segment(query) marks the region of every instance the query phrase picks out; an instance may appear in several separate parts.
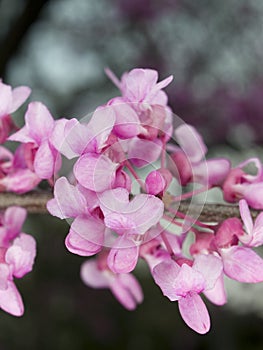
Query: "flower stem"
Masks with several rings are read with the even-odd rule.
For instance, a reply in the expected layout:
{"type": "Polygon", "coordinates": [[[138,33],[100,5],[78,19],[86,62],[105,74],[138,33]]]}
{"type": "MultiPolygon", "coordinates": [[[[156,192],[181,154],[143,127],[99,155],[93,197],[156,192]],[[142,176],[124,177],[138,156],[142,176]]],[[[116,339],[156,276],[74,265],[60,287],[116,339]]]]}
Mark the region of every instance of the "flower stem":
{"type": "Polygon", "coordinates": [[[211,186],[204,186],[196,190],[189,192],[186,193],[178,196],[172,196],[174,202],[180,202],[180,201],[188,199],[194,196],[202,193],[207,191],[213,187],[211,186]]]}
{"type": "Polygon", "coordinates": [[[126,159],[125,164],[125,165],[130,172],[138,183],[142,189],[144,192],[145,190],[145,186],[143,182],[139,177],[135,170],[133,168],[128,159],[127,161],[126,159]]]}

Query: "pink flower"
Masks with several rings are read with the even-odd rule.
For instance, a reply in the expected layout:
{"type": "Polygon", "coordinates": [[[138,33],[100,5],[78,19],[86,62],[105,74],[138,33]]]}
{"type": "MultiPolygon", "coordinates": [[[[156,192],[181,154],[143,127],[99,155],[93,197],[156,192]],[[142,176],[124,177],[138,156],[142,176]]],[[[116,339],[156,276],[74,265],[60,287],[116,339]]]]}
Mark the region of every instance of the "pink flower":
{"type": "Polygon", "coordinates": [[[56,182],[54,188],[54,198],[47,203],[47,210],[53,215],[62,219],[69,218],[74,218],[65,242],[67,249],[71,252],[83,256],[88,256],[93,255],[100,251],[104,242],[104,238],[105,226],[102,220],[97,214],[96,209],[98,207],[96,195],[90,191],[79,186],[71,185],[65,177],[61,177],[56,182]]]}
{"type": "Polygon", "coordinates": [[[140,304],[143,300],[143,294],[140,286],[138,282],[135,277],[131,274],[127,273],[123,274],[116,274],[109,270],[106,265],[104,260],[106,259],[105,255],[101,255],[97,260],[91,259],[82,264],[81,271],[81,277],[84,283],[89,286],[95,288],[109,288],[118,301],[128,310],[132,310],[136,308],[137,304],[140,304]]]}
{"type": "Polygon", "coordinates": [[[66,245],[70,252],[80,255],[87,256],[96,254],[101,250],[103,245],[112,246],[108,258],[108,265],[115,273],[126,273],[132,271],[136,265],[138,259],[140,239],[147,231],[159,221],[163,214],[164,206],[161,200],[151,195],[143,194],[135,196],[133,200],[129,202],[129,192],[123,188],[118,188],[97,194],[80,186],[74,186],[68,183],[67,179],[63,177],[56,181],[54,189],[54,198],[48,202],[47,207],[51,214],[63,219],[70,217],[75,219],[71,225],[70,231],[66,239],[66,245]],[[112,232],[116,232],[119,237],[115,238],[112,232]]]}
{"type": "Polygon", "coordinates": [[[151,164],[157,160],[160,156],[162,151],[163,145],[161,140],[157,139],[152,141],[153,140],[142,139],[138,137],[134,137],[134,138],[130,140],[128,146],[127,157],[132,164],[139,168],[147,166],[151,164]]]}
{"type": "Polygon", "coordinates": [[[28,149],[28,158],[32,157],[32,168],[37,175],[42,179],[50,179],[59,169],[61,165],[61,160],[60,155],[51,143],[50,140],[55,124],[53,118],[47,108],[41,102],[31,102],[28,107],[25,117],[25,126],[17,132],[9,137],[9,140],[33,145],[32,149],[28,149]]]}
{"type": "Polygon", "coordinates": [[[112,107],[103,106],[96,109],[92,116],[91,120],[87,123],[81,123],[75,118],[68,120],[64,119],[58,120],[51,136],[51,140],[57,150],[69,159],[89,153],[94,154],[100,154],[103,148],[107,147],[107,141],[113,129],[116,118],[115,112],[112,107]]]}
{"type": "Polygon", "coordinates": [[[256,209],[263,209],[263,168],[262,164],[258,158],[250,158],[240,164],[235,168],[230,171],[223,185],[223,192],[225,200],[232,203],[237,201],[243,198],[247,201],[248,205],[256,209]],[[255,175],[251,175],[245,172],[243,168],[252,163],[256,166],[257,172],[255,175]]]}
{"type": "Polygon", "coordinates": [[[224,273],[229,277],[240,282],[249,283],[257,283],[263,281],[263,259],[250,248],[239,245],[240,238],[244,237],[244,234],[241,221],[236,218],[230,218],[223,221],[215,230],[215,235],[208,233],[203,233],[196,237],[197,241],[191,248],[189,252],[197,254],[200,252],[205,251],[210,254],[217,254],[221,259],[224,273]]]}
{"type": "Polygon", "coordinates": [[[121,99],[117,97],[118,98],[114,98],[107,103],[108,108],[109,108],[114,112],[115,118],[115,124],[113,130],[114,134],[121,139],[128,139],[136,136],[146,131],[141,124],[139,117],[135,110],[132,108],[132,104],[125,102],[121,99]]]}
{"type": "Polygon", "coordinates": [[[41,180],[36,174],[27,167],[27,161],[25,157],[24,146],[25,145],[21,145],[16,151],[14,155],[8,150],[1,146],[0,147],[0,192],[5,191],[9,191],[19,193],[24,193],[29,191],[36,187],[41,180]]]}
{"type": "Polygon", "coordinates": [[[244,224],[246,233],[243,235],[239,235],[239,240],[245,245],[249,247],[257,247],[263,244],[263,213],[260,213],[257,217],[254,223],[253,223],[250,211],[247,202],[243,199],[239,201],[240,214],[244,224]]]}
{"type": "Polygon", "coordinates": [[[173,147],[173,152],[171,156],[170,169],[173,174],[183,186],[187,185],[190,182],[194,182],[210,186],[220,186],[230,171],[230,161],[224,158],[218,158],[206,160],[204,159],[207,152],[207,148],[201,136],[194,127],[186,124],[182,124],[174,130],[175,138],[180,146],[180,148],[173,147]]]}
{"type": "MultiPolygon", "coordinates": [[[[137,115],[133,117],[129,122],[132,121],[133,136],[137,135],[142,138],[153,140],[157,139],[158,135],[164,137],[166,141],[170,138],[172,128],[171,111],[167,105],[168,98],[166,94],[162,89],[164,88],[172,81],[173,77],[171,76],[158,83],[158,75],[157,71],[150,69],[134,69],[129,72],[124,73],[120,82],[113,72],[106,68],[106,73],[116,86],[120,89],[122,96],[113,99],[108,103],[115,105],[123,103],[126,103],[133,108],[137,115]]],[[[118,113],[119,115],[118,120],[123,124],[125,118],[118,113]]],[[[132,116],[131,112],[128,114],[132,116]]]]}
{"type": "Polygon", "coordinates": [[[129,199],[129,192],[123,188],[118,188],[106,191],[99,195],[100,203],[100,207],[104,215],[104,220],[105,226],[117,233],[119,236],[113,244],[108,257],[108,265],[113,272],[118,273],[127,273],[133,270],[136,266],[139,254],[139,245],[143,239],[143,235],[151,228],[159,222],[163,214],[164,206],[161,200],[151,195],[143,194],[136,195],[130,202],[129,199]]]}
{"type": "Polygon", "coordinates": [[[263,259],[258,255],[251,249],[247,247],[239,246],[235,245],[228,248],[224,248],[218,249],[223,263],[224,273],[229,277],[240,282],[247,283],[256,283],[263,282],[263,259]]]}
{"type": "Polygon", "coordinates": [[[152,273],[155,266],[166,260],[170,261],[171,257],[171,253],[167,251],[167,248],[163,240],[163,235],[168,243],[169,243],[172,250],[173,256],[179,259],[183,257],[181,247],[179,240],[179,237],[166,231],[159,225],[152,228],[147,232],[144,243],[140,247],[140,255],[147,263],[152,273]]]}
{"type": "Polygon", "coordinates": [[[206,307],[199,294],[213,288],[222,271],[222,265],[220,261],[217,257],[210,255],[198,255],[195,260],[192,267],[187,264],[183,263],[181,267],[174,260],[166,260],[155,266],[153,270],[153,275],[155,282],[159,285],[165,296],[166,296],[172,301],[178,301],[179,309],[181,316],[188,326],[197,332],[201,334],[207,333],[210,328],[210,318],[206,307]]]}
{"type": "Polygon", "coordinates": [[[148,174],[145,180],[145,184],[147,193],[154,195],[158,195],[159,194],[163,195],[166,190],[169,186],[172,181],[172,175],[168,169],[164,168],[162,169],[158,169],[153,171],[148,174]]]}
{"type": "MultiPolygon", "coordinates": [[[[215,248],[222,260],[224,272],[228,277],[243,283],[257,283],[263,281],[263,259],[250,248],[238,245],[240,239],[241,243],[245,235],[244,234],[241,221],[236,218],[229,218],[222,223],[216,231],[215,236],[212,242],[211,246],[215,248]]],[[[246,209],[241,203],[242,216],[244,216],[246,209]]],[[[245,220],[245,225],[248,225],[248,220],[245,220]]]]}
{"type": "Polygon", "coordinates": [[[5,311],[15,316],[21,316],[24,311],[24,307],[22,299],[13,281],[13,277],[20,278],[32,270],[33,265],[36,253],[36,244],[33,237],[25,233],[21,233],[21,229],[26,216],[26,210],[19,207],[9,207],[5,212],[2,218],[0,229],[0,307],[5,311]]]}
{"type": "Polygon", "coordinates": [[[129,72],[124,73],[121,78],[120,82],[113,72],[106,68],[106,73],[113,82],[120,90],[125,100],[126,101],[135,103],[138,102],[151,105],[160,105],[167,106],[167,95],[161,90],[164,88],[172,81],[173,77],[171,76],[158,83],[158,73],[156,70],[148,69],[134,69],[129,72]]]}
{"type": "Polygon", "coordinates": [[[82,186],[88,189],[97,192],[101,192],[113,188],[116,178],[116,174],[119,164],[112,161],[110,158],[103,154],[99,155],[96,154],[86,153],[78,159],[74,167],[74,174],[76,178],[82,186]]]}
{"type": "Polygon", "coordinates": [[[15,126],[11,118],[10,114],[16,111],[25,101],[31,93],[31,88],[24,86],[22,86],[12,89],[11,86],[4,84],[0,79],[0,143],[4,143],[6,140],[9,134],[14,128],[15,126]]]}

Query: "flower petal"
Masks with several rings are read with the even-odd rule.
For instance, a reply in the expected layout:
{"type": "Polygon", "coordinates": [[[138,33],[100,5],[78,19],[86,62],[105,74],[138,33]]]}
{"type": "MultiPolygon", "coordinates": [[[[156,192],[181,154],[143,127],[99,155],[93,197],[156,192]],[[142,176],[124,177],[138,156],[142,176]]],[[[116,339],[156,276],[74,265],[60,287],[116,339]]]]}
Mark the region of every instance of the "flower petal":
{"type": "Polygon", "coordinates": [[[133,270],[137,264],[139,253],[139,247],[131,240],[123,236],[116,239],[116,240],[108,256],[107,262],[109,267],[113,272],[118,273],[127,273],[133,270]]]}
{"type": "Polygon", "coordinates": [[[12,266],[13,271],[13,275],[19,279],[32,270],[33,265],[36,254],[36,244],[35,239],[31,236],[27,234],[21,233],[20,236],[15,239],[12,246],[7,250],[5,258],[7,263],[12,266]]]}
{"type": "Polygon", "coordinates": [[[205,280],[205,290],[207,290],[212,289],[215,285],[217,280],[220,276],[222,273],[223,267],[221,259],[211,254],[198,254],[195,258],[194,265],[193,263],[193,268],[198,271],[204,276],[205,280]]]}
{"type": "Polygon", "coordinates": [[[137,114],[131,106],[127,103],[123,102],[124,103],[115,103],[110,105],[116,116],[116,121],[114,127],[114,133],[119,137],[122,139],[126,139],[131,138],[137,136],[140,132],[142,127],[139,118],[137,114]]]}
{"type": "Polygon", "coordinates": [[[24,103],[31,93],[31,89],[29,87],[25,86],[21,86],[14,88],[12,91],[12,104],[10,109],[9,107],[9,113],[13,113],[14,112],[24,103]]]}
{"type": "Polygon", "coordinates": [[[259,209],[262,210],[263,208],[263,182],[259,182],[261,183],[258,183],[239,185],[241,194],[243,194],[243,196],[246,200],[249,206],[255,209],[259,209]]]}
{"type": "Polygon", "coordinates": [[[192,162],[196,163],[201,161],[204,157],[207,151],[207,147],[204,143],[202,138],[195,128],[187,124],[183,124],[176,128],[174,133],[175,137],[176,140],[191,162],[192,162]]]}
{"type": "Polygon", "coordinates": [[[203,293],[206,297],[209,300],[216,305],[224,305],[227,301],[226,291],[224,285],[224,279],[223,272],[220,277],[217,280],[213,288],[208,290],[203,291],[203,293]]]}
{"type": "Polygon", "coordinates": [[[4,226],[6,227],[8,234],[8,239],[11,240],[15,238],[21,231],[23,225],[26,218],[27,212],[25,208],[13,206],[7,208],[4,215],[4,226]]]}
{"type": "Polygon", "coordinates": [[[210,319],[209,314],[205,305],[201,298],[198,294],[194,293],[195,294],[189,294],[183,298],[178,301],[179,310],[182,317],[186,324],[195,331],[201,334],[204,334],[208,332],[210,328],[210,319]]]}
{"type": "Polygon", "coordinates": [[[120,213],[124,211],[124,208],[126,208],[129,202],[129,192],[124,188],[116,188],[114,189],[105,191],[98,195],[100,206],[100,207],[102,211],[105,216],[110,214],[114,212],[120,212],[120,213]]]}
{"type": "Polygon", "coordinates": [[[239,208],[241,217],[243,222],[245,226],[246,231],[250,236],[252,233],[253,227],[253,223],[250,211],[247,203],[246,200],[243,199],[239,201],[239,208]]]}
{"type": "Polygon", "coordinates": [[[238,246],[234,246],[224,249],[220,249],[220,253],[223,261],[224,271],[227,276],[231,278],[240,282],[251,283],[263,282],[263,259],[252,250],[250,248],[238,246]]]}
{"type": "Polygon", "coordinates": [[[27,127],[25,126],[10,136],[9,135],[8,140],[13,141],[24,143],[34,143],[35,145],[35,139],[31,136],[27,127]]]}
{"type": "Polygon", "coordinates": [[[1,80],[0,82],[0,117],[9,114],[9,110],[11,109],[12,99],[12,91],[11,86],[4,84],[1,80]]]}
{"type": "Polygon", "coordinates": [[[201,184],[208,185],[217,186],[221,185],[226,178],[229,172],[231,167],[230,162],[228,159],[221,158],[215,159],[217,158],[213,159],[210,159],[193,165],[193,181],[201,184]]]}
{"type": "Polygon", "coordinates": [[[71,185],[65,177],[61,177],[56,181],[54,189],[54,197],[56,198],[50,200],[47,204],[47,208],[49,212],[53,215],[63,219],[71,217],[73,218],[83,214],[87,213],[87,204],[85,198],[76,186],[71,185]]]}
{"type": "Polygon", "coordinates": [[[88,286],[94,288],[105,288],[109,287],[110,281],[111,279],[107,277],[103,270],[99,269],[97,261],[94,259],[90,259],[88,260],[82,264],[80,273],[82,281],[88,286]]]}
{"type": "Polygon", "coordinates": [[[178,300],[179,298],[174,289],[174,282],[176,279],[180,271],[180,266],[175,262],[169,259],[170,260],[167,259],[154,267],[153,270],[152,274],[156,284],[160,287],[164,295],[166,296],[172,301],[178,300]]]}
{"type": "Polygon", "coordinates": [[[251,242],[249,242],[249,246],[257,247],[263,244],[263,213],[260,213],[257,217],[254,224],[253,230],[253,234],[251,242]]]}
{"type": "Polygon", "coordinates": [[[0,307],[5,311],[15,316],[22,316],[24,312],[24,307],[22,299],[20,294],[17,289],[15,285],[12,281],[8,281],[8,288],[4,290],[0,290],[0,307]]]}
{"type": "Polygon", "coordinates": [[[88,124],[82,124],[76,119],[74,118],[69,120],[65,123],[63,144],[66,143],[65,147],[67,150],[66,156],[70,159],[74,157],[82,155],[86,149],[94,152],[96,147],[96,140],[93,136],[92,132],[88,124]]]}
{"type": "Polygon", "coordinates": [[[91,130],[93,137],[96,141],[95,145],[96,149],[96,152],[100,152],[101,150],[105,145],[106,141],[108,138],[113,128],[116,119],[114,109],[110,106],[103,106],[101,107],[96,109],[89,123],[88,124],[88,128],[91,130]]]}
{"type": "Polygon", "coordinates": [[[0,290],[6,290],[8,287],[8,278],[10,277],[10,273],[8,265],[4,263],[0,263],[0,290]]]}
{"type": "Polygon", "coordinates": [[[76,254],[82,256],[91,256],[97,253],[101,250],[101,246],[90,242],[83,238],[75,232],[71,230],[70,231],[65,240],[65,245],[66,247],[71,253],[76,254]]]}
{"type": "Polygon", "coordinates": [[[111,283],[110,288],[112,292],[116,298],[125,308],[129,310],[133,310],[136,308],[137,304],[142,302],[143,298],[143,294],[140,286],[138,282],[135,277],[131,274],[120,274],[118,275],[117,275],[115,280],[111,283]]]}
{"type": "Polygon", "coordinates": [[[154,141],[143,139],[137,138],[139,137],[135,137],[133,138],[132,138],[129,144],[128,155],[128,159],[137,167],[143,167],[148,165],[156,161],[160,155],[162,150],[162,142],[159,140],[154,141]]]}
{"type": "Polygon", "coordinates": [[[47,139],[51,135],[54,125],[54,121],[52,116],[46,106],[40,102],[31,102],[28,106],[27,111],[25,115],[25,119],[26,127],[28,128],[30,136],[35,140],[38,145],[40,145],[42,141],[47,139]]]}
{"type": "Polygon", "coordinates": [[[111,188],[111,187],[114,182],[116,174],[116,170],[119,164],[114,163],[107,157],[103,155],[98,156],[94,154],[89,154],[87,153],[79,158],[74,167],[74,174],[76,178],[82,186],[93,191],[97,192],[101,192],[111,188]]]}
{"type": "Polygon", "coordinates": [[[4,178],[0,179],[0,186],[6,190],[4,191],[8,191],[18,193],[24,193],[29,191],[36,187],[41,180],[36,174],[28,169],[19,169],[14,173],[10,174],[4,178]]]}
{"type": "Polygon", "coordinates": [[[127,212],[127,214],[132,220],[136,225],[136,232],[143,235],[146,231],[159,222],[163,214],[164,209],[164,205],[162,201],[158,198],[152,195],[142,194],[138,194],[140,195],[135,196],[133,200],[127,205],[126,210],[124,208],[123,212],[124,216],[127,212]]]}
{"type": "Polygon", "coordinates": [[[66,245],[69,251],[79,255],[89,256],[95,254],[101,250],[104,242],[104,235],[105,227],[102,222],[97,220],[92,217],[77,217],[73,222],[71,226],[70,232],[66,238],[66,245]]]}
{"type": "Polygon", "coordinates": [[[50,179],[54,174],[55,159],[55,155],[50,146],[48,141],[42,143],[41,144],[37,151],[35,155],[34,164],[34,169],[39,178],[44,179],[50,179]]]}
{"type": "Polygon", "coordinates": [[[74,119],[68,120],[64,118],[55,121],[55,125],[51,135],[49,139],[50,143],[54,146],[57,151],[65,156],[69,159],[71,159],[77,156],[79,154],[74,152],[73,152],[67,141],[66,137],[67,135],[65,129],[66,131],[66,126],[70,123],[72,123],[72,120],[76,120],[74,119]]]}

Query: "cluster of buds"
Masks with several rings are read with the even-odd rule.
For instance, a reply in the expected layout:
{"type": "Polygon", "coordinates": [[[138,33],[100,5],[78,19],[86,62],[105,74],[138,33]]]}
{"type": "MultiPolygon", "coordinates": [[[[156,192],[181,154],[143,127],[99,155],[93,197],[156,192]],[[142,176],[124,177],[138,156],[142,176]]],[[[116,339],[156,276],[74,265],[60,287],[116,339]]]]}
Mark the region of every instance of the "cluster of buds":
{"type": "MultiPolygon", "coordinates": [[[[207,148],[201,136],[194,127],[186,124],[171,112],[164,88],[173,80],[171,76],[158,83],[158,73],[150,69],[134,69],[123,75],[120,81],[109,69],[106,73],[119,89],[121,94],[95,110],[88,121],[82,122],[76,119],[59,119],[55,121],[46,107],[41,102],[30,102],[25,115],[25,126],[8,136],[15,127],[10,115],[28,96],[26,88],[19,88],[17,93],[5,84],[0,85],[0,97],[8,94],[10,103],[1,109],[3,134],[0,139],[20,142],[14,154],[3,147],[0,148],[1,167],[0,190],[22,193],[32,190],[44,179],[54,188],[54,197],[46,204],[50,214],[61,219],[69,219],[70,228],[64,243],[69,251],[88,258],[81,267],[81,278],[86,285],[95,288],[108,288],[125,308],[132,310],[143,300],[142,288],[133,273],[140,259],[145,261],[155,282],[170,301],[178,301],[179,311],[186,324],[201,335],[210,330],[210,317],[201,294],[218,306],[225,304],[227,300],[223,276],[245,283],[263,282],[263,259],[252,249],[263,244],[263,214],[259,214],[254,223],[248,208],[263,209],[263,166],[258,158],[250,158],[232,169],[230,160],[223,158],[205,159],[207,148]],[[200,193],[205,193],[215,187],[221,189],[225,201],[239,204],[241,218],[230,218],[217,223],[199,221],[197,215],[192,215],[190,208],[186,214],[179,210],[180,202],[187,200],[190,207],[195,205],[188,201],[200,193]],[[75,162],[69,177],[57,176],[62,163],[62,156],[75,162]],[[257,168],[256,174],[252,175],[246,170],[251,163],[257,168]],[[195,238],[189,243],[189,235],[195,238]]],[[[9,270],[8,284],[13,283],[10,276],[20,277],[31,269],[36,248],[26,234],[9,234],[8,243],[3,243],[3,259],[5,266],[0,277],[1,281],[9,270]]],[[[2,303],[0,290],[0,306],[10,313],[10,308],[2,303]]],[[[9,304],[14,299],[10,295],[9,304]]]]}

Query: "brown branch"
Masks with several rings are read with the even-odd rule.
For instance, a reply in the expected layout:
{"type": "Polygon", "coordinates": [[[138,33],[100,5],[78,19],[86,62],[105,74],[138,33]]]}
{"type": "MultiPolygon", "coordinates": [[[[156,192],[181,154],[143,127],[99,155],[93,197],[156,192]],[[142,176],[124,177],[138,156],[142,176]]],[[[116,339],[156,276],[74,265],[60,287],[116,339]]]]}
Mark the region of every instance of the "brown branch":
{"type": "MultiPolygon", "coordinates": [[[[191,204],[191,213],[194,214],[195,212],[201,214],[198,216],[193,216],[200,221],[207,222],[220,222],[228,218],[235,217],[240,218],[240,214],[238,205],[218,204],[211,203],[207,203],[204,205],[195,204],[195,205],[191,204]]],[[[181,202],[178,210],[184,213],[187,213],[189,208],[189,203],[185,202],[181,202]]],[[[250,211],[253,218],[254,218],[258,215],[259,211],[251,209],[250,211]]]]}
{"type": "MultiPolygon", "coordinates": [[[[19,195],[12,193],[0,193],[0,208],[1,210],[5,209],[10,206],[20,206],[25,208],[30,213],[47,214],[46,204],[48,200],[52,198],[52,193],[48,192],[33,191],[26,194],[19,195]]],[[[187,202],[181,202],[179,208],[180,211],[187,214],[189,209],[189,204],[191,209],[191,214],[200,213],[196,218],[201,221],[208,222],[219,222],[228,218],[233,217],[240,217],[239,209],[237,205],[228,205],[216,204],[208,203],[203,206],[199,205],[200,204],[191,205],[187,202]]],[[[251,210],[252,217],[255,218],[259,212],[255,210],[251,210]]]]}
{"type": "Polygon", "coordinates": [[[28,193],[19,195],[14,193],[1,193],[0,196],[0,210],[6,209],[7,207],[12,206],[20,206],[25,208],[30,213],[35,213],[44,214],[48,213],[46,206],[47,201],[52,198],[52,193],[48,192],[42,192],[34,191],[28,193]]]}

